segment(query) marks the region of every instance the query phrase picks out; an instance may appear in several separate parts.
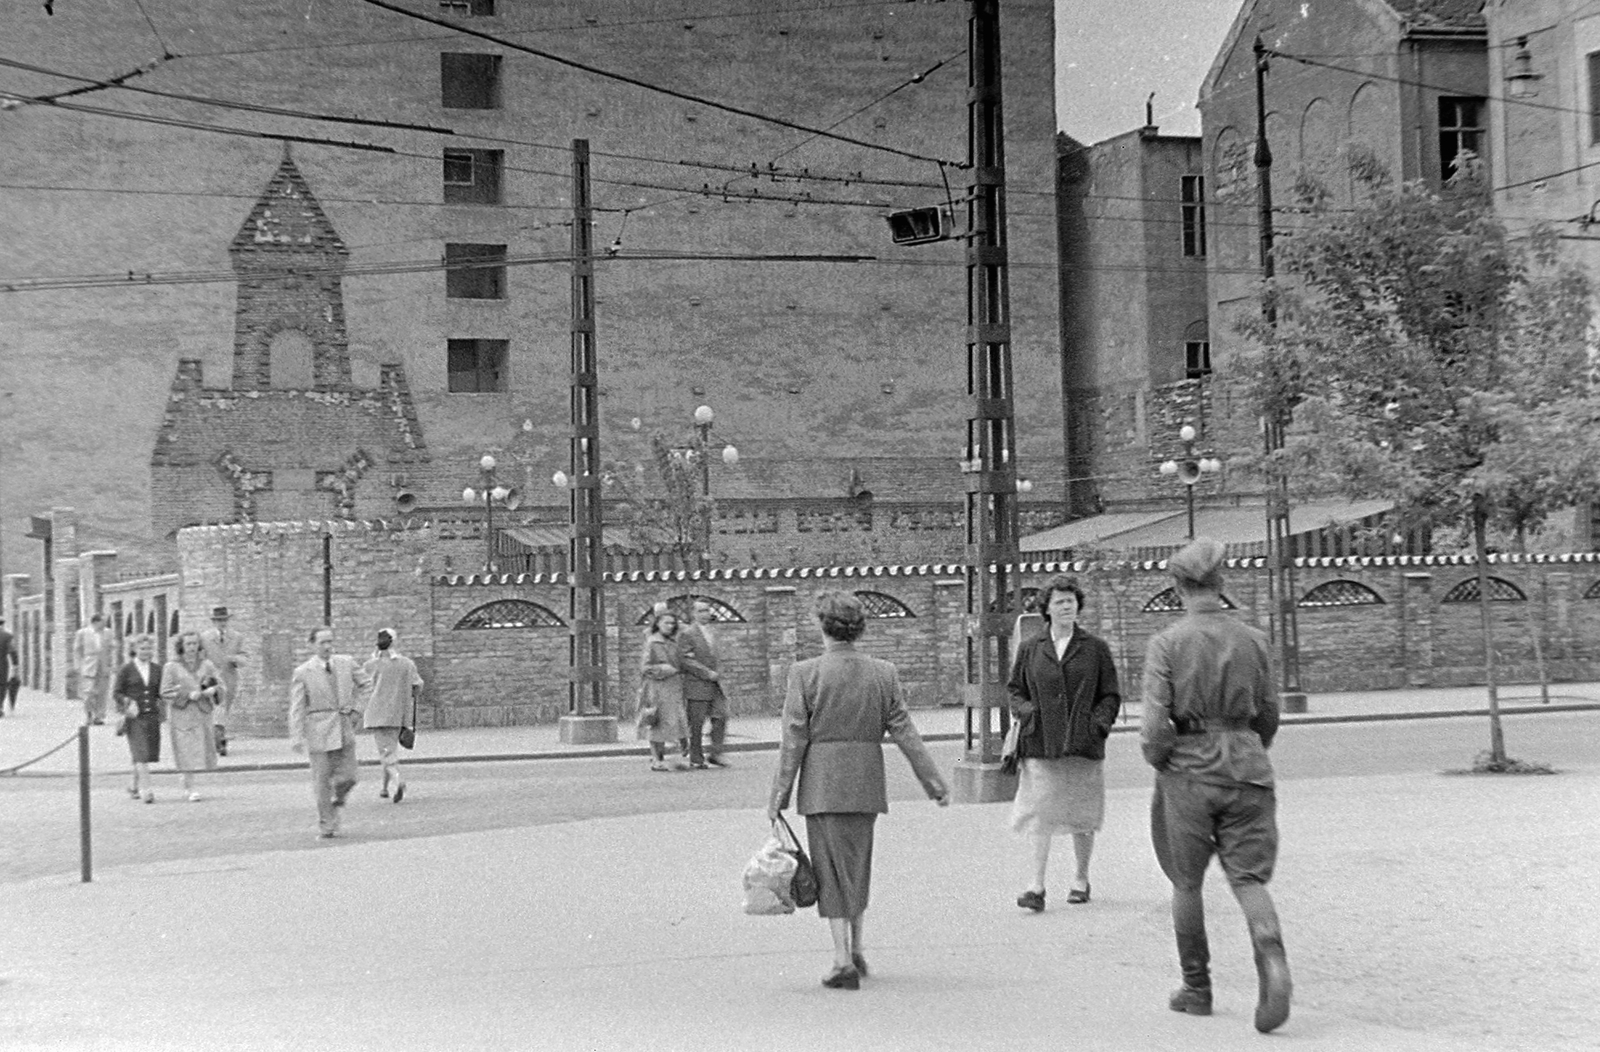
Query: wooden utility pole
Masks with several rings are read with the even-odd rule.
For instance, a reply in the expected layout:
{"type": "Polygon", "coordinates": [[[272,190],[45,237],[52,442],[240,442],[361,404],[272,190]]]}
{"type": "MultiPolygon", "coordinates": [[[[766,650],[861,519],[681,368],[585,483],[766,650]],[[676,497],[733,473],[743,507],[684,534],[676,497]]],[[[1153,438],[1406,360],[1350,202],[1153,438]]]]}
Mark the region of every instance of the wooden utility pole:
{"type": "Polygon", "coordinates": [[[953,795],[970,803],[1006,799],[1015,793],[1015,780],[1000,773],[999,754],[1004,735],[1012,623],[1020,612],[1020,584],[1014,564],[1018,556],[1013,382],[1008,277],[999,0],[971,0],[969,27],[968,160],[966,276],[967,286],[967,425],[962,466],[966,482],[965,628],[966,632],[965,751],[955,770],[953,795]]]}
{"type": "Polygon", "coordinates": [[[559,720],[559,736],[562,743],[577,744],[617,740],[616,713],[607,711],[606,697],[608,682],[606,645],[601,487],[592,229],[588,140],[573,140],[572,310],[570,384],[571,421],[569,470],[571,530],[568,565],[569,601],[569,712],[559,720]]]}

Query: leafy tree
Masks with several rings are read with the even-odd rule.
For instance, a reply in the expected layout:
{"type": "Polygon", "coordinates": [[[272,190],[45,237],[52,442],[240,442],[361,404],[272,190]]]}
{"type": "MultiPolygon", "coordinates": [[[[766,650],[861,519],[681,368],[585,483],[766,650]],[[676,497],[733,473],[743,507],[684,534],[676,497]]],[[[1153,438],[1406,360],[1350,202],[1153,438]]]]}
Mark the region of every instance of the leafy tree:
{"type": "Polygon", "coordinates": [[[660,434],[650,437],[652,472],[643,465],[616,461],[606,464],[604,480],[618,496],[617,508],[629,527],[631,540],[637,546],[669,549],[686,566],[691,565],[700,552],[707,499],[701,495],[691,456],[669,445],[660,434]],[[654,482],[655,486],[647,486],[647,479],[654,482]]]}
{"type": "Polygon", "coordinates": [[[1302,222],[1279,244],[1279,280],[1263,292],[1277,309],[1277,322],[1253,321],[1244,326],[1262,350],[1246,367],[1250,397],[1263,414],[1294,406],[1295,423],[1282,450],[1267,459],[1266,468],[1357,498],[1393,499],[1400,528],[1460,525],[1470,530],[1477,559],[1490,713],[1490,766],[1505,764],[1489,598],[1486,532],[1492,525],[1520,535],[1540,525],[1552,511],[1595,498],[1600,404],[1591,390],[1590,285],[1585,275],[1559,258],[1556,238],[1546,229],[1515,237],[1493,216],[1481,187],[1465,172],[1439,192],[1419,183],[1392,186],[1373,173],[1356,208],[1338,209],[1309,198],[1302,222]]]}

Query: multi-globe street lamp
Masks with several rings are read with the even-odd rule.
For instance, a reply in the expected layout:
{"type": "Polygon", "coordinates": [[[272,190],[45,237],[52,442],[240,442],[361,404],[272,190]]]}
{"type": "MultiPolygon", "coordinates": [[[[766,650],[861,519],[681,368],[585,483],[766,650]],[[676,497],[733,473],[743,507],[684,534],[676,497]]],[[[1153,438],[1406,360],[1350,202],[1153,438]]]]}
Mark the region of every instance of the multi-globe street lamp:
{"type": "Polygon", "coordinates": [[[1194,487],[1204,475],[1221,471],[1221,461],[1214,457],[1202,457],[1197,459],[1194,455],[1194,442],[1198,434],[1194,427],[1186,424],[1180,429],[1179,436],[1184,445],[1183,459],[1168,459],[1159,466],[1160,473],[1164,475],[1176,475],[1186,488],[1187,520],[1188,539],[1192,541],[1196,536],[1195,521],[1194,487]]]}
{"type": "MultiPolygon", "coordinates": [[[[702,570],[709,570],[711,566],[712,538],[712,514],[709,448],[715,413],[709,405],[700,405],[694,411],[693,420],[698,436],[697,454],[701,471],[701,489],[702,493],[701,522],[702,543],[700,559],[702,570]]],[[[731,444],[726,444],[721,451],[721,458],[724,464],[731,467],[738,463],[739,455],[737,448],[731,444]]]]}
{"type": "Polygon", "coordinates": [[[496,476],[497,461],[492,454],[484,454],[479,461],[479,484],[476,488],[469,485],[462,490],[462,499],[465,504],[474,506],[481,502],[484,509],[485,519],[485,561],[484,568],[486,573],[494,571],[494,547],[493,508],[497,504],[514,511],[520,504],[520,494],[516,487],[507,487],[498,482],[496,476]]]}

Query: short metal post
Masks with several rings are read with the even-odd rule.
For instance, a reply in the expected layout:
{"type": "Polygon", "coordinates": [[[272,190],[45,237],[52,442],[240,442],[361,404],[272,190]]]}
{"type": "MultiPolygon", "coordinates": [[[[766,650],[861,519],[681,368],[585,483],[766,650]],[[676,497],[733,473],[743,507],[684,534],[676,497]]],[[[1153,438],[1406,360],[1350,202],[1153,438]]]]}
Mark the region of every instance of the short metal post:
{"type": "Polygon", "coordinates": [[[86,884],[92,881],[91,834],[89,759],[89,726],[86,722],[78,730],[80,829],[81,881],[86,884]]]}

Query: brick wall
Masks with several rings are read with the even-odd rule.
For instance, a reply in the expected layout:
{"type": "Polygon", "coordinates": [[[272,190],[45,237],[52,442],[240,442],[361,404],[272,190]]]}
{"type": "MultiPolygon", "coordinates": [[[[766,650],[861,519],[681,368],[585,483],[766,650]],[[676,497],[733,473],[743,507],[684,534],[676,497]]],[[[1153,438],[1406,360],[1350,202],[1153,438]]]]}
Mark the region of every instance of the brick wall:
{"type": "MultiPolygon", "coordinates": [[[[229,605],[237,628],[253,640],[242,676],[241,731],[282,734],[290,673],[309,653],[306,633],[322,620],[323,536],[330,538],[333,619],[340,651],[368,655],[377,627],[396,627],[402,651],[416,659],[427,684],[421,717],[425,726],[519,725],[553,720],[567,711],[567,633],[565,628],[458,628],[464,617],[488,603],[511,599],[536,603],[566,622],[568,591],[558,575],[441,575],[430,572],[431,530],[336,522],[193,528],[181,531],[183,624],[203,624],[212,605],[229,605]]],[[[729,698],[737,715],[779,712],[789,666],[822,650],[810,603],[822,589],[876,592],[891,598],[911,616],[873,618],[860,647],[896,663],[913,706],[960,705],[964,674],[963,591],[959,566],[936,565],[757,569],[699,573],[643,572],[609,575],[606,593],[611,705],[626,718],[633,712],[644,631],[639,622],[652,603],[694,593],[727,606],[730,620],[719,625],[729,698]]],[[[1303,688],[1313,692],[1482,683],[1481,634],[1476,603],[1442,602],[1450,591],[1476,574],[1469,559],[1405,558],[1299,559],[1293,588],[1302,599],[1331,581],[1355,584],[1379,600],[1366,605],[1298,606],[1303,688]]],[[[1492,574],[1518,588],[1528,601],[1493,603],[1502,682],[1530,682],[1536,677],[1528,617],[1541,619],[1550,674],[1556,680],[1600,679],[1600,600],[1584,596],[1600,587],[1600,555],[1494,558],[1492,574]]],[[[1089,593],[1082,624],[1110,644],[1128,697],[1136,697],[1147,639],[1181,615],[1145,609],[1171,580],[1156,563],[1069,566],[1089,593]]],[[[1268,582],[1262,559],[1232,561],[1225,593],[1245,621],[1267,628],[1268,582]]],[[[1030,563],[1020,574],[1024,587],[1039,587],[1062,566],[1030,563]]]]}

